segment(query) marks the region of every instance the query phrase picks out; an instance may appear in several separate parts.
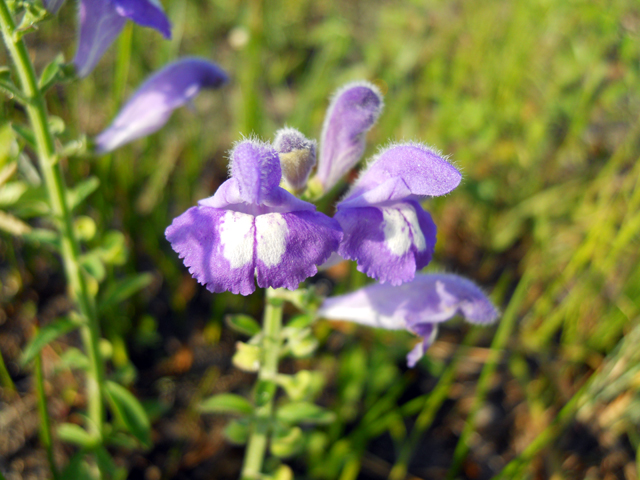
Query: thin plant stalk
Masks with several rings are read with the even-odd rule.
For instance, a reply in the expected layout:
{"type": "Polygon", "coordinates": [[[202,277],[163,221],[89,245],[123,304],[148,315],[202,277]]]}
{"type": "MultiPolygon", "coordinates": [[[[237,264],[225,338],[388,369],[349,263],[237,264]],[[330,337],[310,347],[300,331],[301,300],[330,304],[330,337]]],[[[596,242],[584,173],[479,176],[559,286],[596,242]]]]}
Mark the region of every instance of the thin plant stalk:
{"type": "Polygon", "coordinates": [[[44,385],[44,378],[41,354],[37,354],[35,360],[36,387],[38,408],[40,417],[40,439],[45,448],[53,480],[58,480],[59,476],[54,457],[51,430],[51,422],[47,407],[47,402],[44,385]]]}
{"type": "Polygon", "coordinates": [[[278,364],[281,347],[281,340],[280,335],[282,324],[282,300],[275,297],[275,290],[269,288],[266,292],[266,302],[263,321],[262,359],[260,366],[255,393],[256,408],[250,436],[247,446],[241,476],[242,480],[256,480],[262,477],[262,468],[267,446],[273,423],[273,405],[277,387],[274,380],[278,372],[278,364]]]}
{"type": "Polygon", "coordinates": [[[14,394],[17,392],[15,385],[9,373],[3,358],[3,357],[0,351],[0,382],[3,388],[7,390],[9,393],[14,394]]]}
{"type": "Polygon", "coordinates": [[[20,82],[22,91],[28,100],[25,107],[35,138],[38,161],[48,195],[52,216],[59,230],[60,240],[60,251],[70,292],[78,307],[84,321],[80,331],[86,353],[89,360],[86,382],[88,402],[89,430],[101,440],[103,434],[104,412],[102,389],[104,381],[104,367],[99,351],[100,330],[95,305],[82,272],[79,260],[80,250],[73,226],[73,218],[66,197],[66,187],[61,166],[55,150],[54,138],[49,127],[47,110],[43,95],[39,89],[35,72],[25,44],[17,33],[15,23],[5,0],[0,0],[0,25],[6,46],[14,63],[20,82]]]}

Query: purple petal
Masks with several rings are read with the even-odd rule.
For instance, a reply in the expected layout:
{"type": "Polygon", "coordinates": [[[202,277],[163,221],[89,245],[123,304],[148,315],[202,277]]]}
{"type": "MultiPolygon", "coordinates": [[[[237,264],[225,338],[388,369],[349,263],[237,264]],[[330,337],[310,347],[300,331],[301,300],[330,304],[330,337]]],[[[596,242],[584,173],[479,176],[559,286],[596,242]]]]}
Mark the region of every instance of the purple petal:
{"type": "Polygon", "coordinates": [[[237,181],[240,195],[244,202],[256,205],[262,204],[273,191],[278,188],[282,174],[278,155],[270,144],[253,140],[245,140],[236,145],[231,154],[231,163],[230,168],[231,176],[237,181]]]}
{"type": "Polygon", "coordinates": [[[65,0],[43,0],[43,3],[45,7],[50,13],[55,14],[56,14],[63,4],[65,0]]]}
{"type": "Polygon", "coordinates": [[[425,212],[416,201],[407,201],[387,206],[378,207],[340,208],[335,216],[344,231],[344,238],[337,252],[344,258],[358,261],[358,270],[378,280],[382,283],[389,282],[394,286],[413,279],[416,271],[427,265],[431,260],[436,240],[436,228],[429,213],[425,212]]]}
{"type": "Polygon", "coordinates": [[[388,329],[406,329],[422,337],[423,341],[410,352],[407,358],[410,367],[414,366],[432,342],[436,331],[436,324],[443,322],[459,314],[471,323],[489,324],[497,320],[499,313],[480,288],[468,279],[453,274],[418,274],[413,281],[396,287],[377,283],[365,287],[352,293],[326,299],[317,313],[322,318],[352,321],[359,324],[388,329]]]}
{"type": "Polygon", "coordinates": [[[424,355],[431,345],[432,345],[436,338],[438,329],[437,324],[428,323],[423,325],[423,327],[418,335],[423,337],[407,355],[407,363],[409,368],[413,368],[424,355]]]}
{"type": "Polygon", "coordinates": [[[110,0],[113,4],[115,9],[120,15],[129,19],[142,26],[153,28],[160,32],[167,39],[171,39],[171,25],[160,4],[157,0],[110,0]]]}
{"type": "Polygon", "coordinates": [[[342,235],[339,223],[319,212],[299,211],[283,214],[269,214],[256,217],[256,269],[258,285],[262,287],[284,287],[292,290],[296,289],[301,281],[316,274],[318,265],[326,261],[339,245],[342,235]]]}
{"type": "Polygon", "coordinates": [[[204,207],[192,207],[175,219],[165,232],[166,237],[185,264],[194,278],[212,292],[230,291],[235,294],[249,295],[255,291],[254,276],[254,255],[255,229],[253,216],[231,211],[204,207]]]}
{"type": "Polygon", "coordinates": [[[326,115],[322,133],[320,154],[317,176],[326,191],[335,185],[343,175],[349,171],[358,161],[364,152],[366,132],[375,124],[383,106],[382,96],[377,87],[367,82],[356,82],[347,85],[338,91],[334,96],[326,115]]]}
{"type": "Polygon", "coordinates": [[[80,0],[79,11],[79,23],[80,27],[78,47],[73,62],[76,68],[77,75],[82,78],[91,72],[106,50],[113,42],[124,26],[127,20],[117,12],[111,2],[107,0],[80,0]]]}
{"type": "Polygon", "coordinates": [[[222,69],[213,63],[202,59],[192,58],[185,58],[169,64],[146,80],[121,110],[110,126],[95,138],[97,152],[105,152],[113,150],[133,140],[150,134],[161,128],[167,121],[175,109],[190,101],[203,88],[218,88],[227,81],[227,76],[222,69]]]}
{"type": "Polygon", "coordinates": [[[285,213],[295,211],[315,211],[315,206],[296,197],[289,192],[279,187],[276,188],[270,192],[261,205],[247,204],[240,194],[238,182],[235,178],[230,178],[221,185],[213,196],[199,201],[198,205],[224,209],[228,209],[244,213],[255,215],[259,215],[269,213],[285,213]]]}
{"type": "Polygon", "coordinates": [[[461,180],[461,173],[437,153],[421,144],[412,143],[392,146],[377,155],[364,171],[342,204],[353,206],[402,200],[410,195],[423,196],[437,196],[446,194],[458,186],[461,180]]]}

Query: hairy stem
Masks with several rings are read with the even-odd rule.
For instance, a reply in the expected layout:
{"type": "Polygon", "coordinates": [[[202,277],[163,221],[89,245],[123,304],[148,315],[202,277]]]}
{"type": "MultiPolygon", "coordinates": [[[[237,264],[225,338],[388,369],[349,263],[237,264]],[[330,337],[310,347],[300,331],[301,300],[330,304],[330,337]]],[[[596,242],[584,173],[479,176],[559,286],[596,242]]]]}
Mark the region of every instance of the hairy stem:
{"type": "Polygon", "coordinates": [[[87,393],[89,405],[89,430],[102,439],[104,413],[102,391],[104,380],[104,367],[98,349],[100,335],[96,309],[80,267],[80,249],[73,227],[73,218],[67,202],[65,182],[55,149],[54,139],[49,127],[47,111],[43,96],[38,87],[35,71],[24,42],[16,33],[16,26],[5,0],[0,0],[0,25],[6,46],[15,65],[23,93],[27,99],[26,110],[35,138],[39,165],[48,194],[52,217],[58,226],[60,237],[60,250],[71,295],[76,303],[84,322],[81,333],[86,353],[90,362],[90,367],[87,373],[87,393]]]}
{"type": "Polygon", "coordinates": [[[245,480],[256,480],[260,478],[269,436],[272,427],[274,399],[277,387],[274,381],[278,371],[278,363],[281,346],[280,334],[282,323],[282,300],[274,297],[275,290],[269,289],[266,292],[266,302],[263,321],[263,353],[255,392],[256,410],[251,432],[245,455],[241,478],[245,480]]]}

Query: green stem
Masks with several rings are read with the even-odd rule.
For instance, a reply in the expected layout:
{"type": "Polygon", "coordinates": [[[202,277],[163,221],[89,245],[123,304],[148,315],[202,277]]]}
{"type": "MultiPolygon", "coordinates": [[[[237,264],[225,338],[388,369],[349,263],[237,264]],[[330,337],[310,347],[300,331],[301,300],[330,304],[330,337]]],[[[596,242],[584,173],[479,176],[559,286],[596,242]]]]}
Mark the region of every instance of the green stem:
{"type": "Polygon", "coordinates": [[[104,380],[104,367],[98,349],[100,334],[96,309],[80,267],[80,249],[73,227],[73,218],[66,199],[66,188],[62,171],[55,149],[54,139],[48,124],[48,115],[43,96],[37,85],[36,75],[25,44],[16,34],[16,27],[5,0],[0,0],[0,23],[5,43],[15,65],[23,91],[28,101],[26,109],[35,137],[39,164],[48,194],[52,215],[58,226],[60,233],[60,250],[70,291],[85,322],[81,330],[84,346],[90,362],[90,367],[87,373],[87,392],[89,407],[90,430],[102,439],[104,413],[102,391],[104,380]]]}
{"type": "Polygon", "coordinates": [[[282,300],[275,297],[276,291],[269,288],[266,292],[266,303],[263,321],[263,350],[262,357],[255,394],[256,398],[256,407],[253,425],[245,455],[241,478],[245,480],[255,480],[260,478],[269,436],[273,421],[273,405],[277,387],[274,381],[278,371],[278,363],[281,347],[280,333],[282,324],[282,300]]]}
{"type": "Polygon", "coordinates": [[[53,446],[51,432],[51,423],[47,408],[47,403],[44,385],[44,379],[41,354],[38,354],[35,359],[36,385],[38,408],[41,421],[40,424],[40,438],[46,450],[50,469],[54,480],[59,478],[53,452],[53,446]]]}
{"type": "Polygon", "coordinates": [[[16,393],[16,388],[6,367],[6,366],[2,355],[0,351],[0,380],[1,384],[8,392],[12,394],[16,393]]]}

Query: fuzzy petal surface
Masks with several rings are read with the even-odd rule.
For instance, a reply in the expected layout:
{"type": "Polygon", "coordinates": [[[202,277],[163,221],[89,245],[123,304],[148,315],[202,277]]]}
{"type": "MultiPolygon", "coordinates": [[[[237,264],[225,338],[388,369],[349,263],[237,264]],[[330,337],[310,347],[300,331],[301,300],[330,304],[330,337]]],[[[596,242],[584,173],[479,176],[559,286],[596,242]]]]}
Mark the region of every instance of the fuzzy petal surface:
{"type": "Polygon", "coordinates": [[[328,109],[323,126],[317,176],[325,191],[331,189],[359,160],[364,152],[366,132],[375,124],[381,112],[383,105],[382,96],[377,87],[367,82],[356,82],[347,85],[338,91],[334,96],[328,109]]]}
{"type": "Polygon", "coordinates": [[[282,174],[278,153],[270,144],[254,140],[244,140],[235,146],[231,153],[231,163],[230,170],[232,178],[236,180],[240,196],[247,204],[262,205],[272,192],[278,188],[282,174]]]}
{"type": "Polygon", "coordinates": [[[436,227],[430,216],[417,202],[411,200],[387,206],[374,206],[351,208],[340,208],[334,217],[340,224],[344,233],[343,240],[338,250],[339,254],[346,259],[356,260],[358,270],[383,283],[389,282],[395,286],[413,279],[416,271],[427,265],[431,259],[436,241],[436,227]]]}
{"type": "Polygon", "coordinates": [[[370,204],[401,200],[411,195],[416,196],[439,196],[448,193],[457,187],[461,180],[461,175],[458,170],[437,153],[421,144],[412,143],[392,146],[379,154],[372,160],[357,181],[345,200],[341,203],[347,205],[370,204]]]}
{"type": "Polygon", "coordinates": [[[257,252],[256,261],[257,282],[260,287],[283,287],[294,291],[304,279],[317,274],[317,266],[325,262],[338,247],[342,236],[342,232],[338,222],[321,213],[310,211],[298,211],[282,214],[269,214],[256,217],[257,252]]]}
{"type": "Polygon", "coordinates": [[[196,280],[212,292],[220,292],[229,291],[235,294],[249,295],[255,291],[254,276],[254,253],[255,229],[253,216],[231,211],[204,207],[192,207],[175,219],[165,232],[166,237],[196,280]]]}
{"type": "Polygon", "coordinates": [[[159,1],[149,0],[110,0],[113,4],[115,9],[120,15],[142,26],[152,28],[158,31],[167,39],[171,39],[171,25],[159,1]]]}

